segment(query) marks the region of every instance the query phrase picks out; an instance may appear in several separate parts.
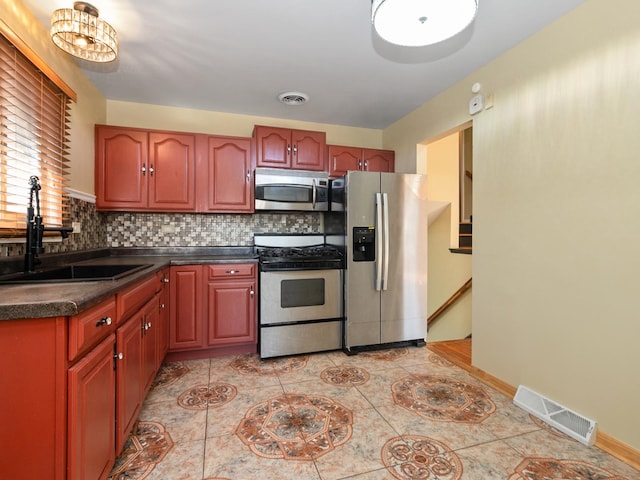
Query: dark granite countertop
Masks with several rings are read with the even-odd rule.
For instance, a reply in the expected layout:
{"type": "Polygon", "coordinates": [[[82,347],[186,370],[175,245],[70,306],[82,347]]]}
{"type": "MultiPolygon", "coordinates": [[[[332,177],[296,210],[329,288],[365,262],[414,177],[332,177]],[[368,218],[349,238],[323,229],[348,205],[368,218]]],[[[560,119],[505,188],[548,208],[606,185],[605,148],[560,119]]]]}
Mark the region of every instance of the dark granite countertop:
{"type": "MultiPolygon", "coordinates": [[[[104,249],[66,254],[42,255],[43,267],[48,268],[72,263],[91,264],[145,264],[149,267],[117,280],[81,281],[49,283],[0,285],[0,320],[52,317],[74,315],[94,305],[162,268],[172,265],[179,265],[258,262],[253,247],[176,247],[174,248],[130,248],[104,249]]],[[[17,263],[15,259],[0,262],[0,270],[3,274],[15,272],[15,265],[21,265],[22,256],[17,263]]]]}

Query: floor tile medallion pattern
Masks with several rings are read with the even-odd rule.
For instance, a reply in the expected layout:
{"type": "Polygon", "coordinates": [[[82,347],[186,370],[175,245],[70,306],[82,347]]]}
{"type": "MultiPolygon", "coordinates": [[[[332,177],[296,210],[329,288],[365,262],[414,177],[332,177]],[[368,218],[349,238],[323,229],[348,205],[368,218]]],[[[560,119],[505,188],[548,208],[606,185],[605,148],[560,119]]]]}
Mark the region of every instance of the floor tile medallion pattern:
{"type": "Polygon", "coordinates": [[[256,355],[243,355],[164,364],[142,408],[136,429],[117,460],[109,480],[419,480],[640,480],[640,472],[594,447],[587,447],[552,430],[513,404],[512,399],[479,382],[468,373],[424,348],[411,347],[346,356],[342,351],[261,361],[256,355]]]}
{"type": "Polygon", "coordinates": [[[312,460],[332,451],[349,440],[352,434],[353,412],[331,399],[323,396],[299,394],[287,394],[263,402],[255,406],[248,411],[236,430],[238,436],[256,455],[267,458],[275,458],[299,460],[312,460]]]}
{"type": "Polygon", "coordinates": [[[147,422],[139,421],[134,428],[134,433],[128,439],[111,473],[110,479],[142,479],[147,477],[155,467],[157,463],[161,462],[174,445],[170,435],[165,429],[163,425],[155,422],[147,422]]]}
{"type": "Polygon", "coordinates": [[[393,397],[396,404],[429,419],[437,421],[447,421],[465,423],[480,423],[490,416],[497,408],[483,388],[465,383],[453,378],[429,375],[416,375],[401,379],[392,385],[393,397]]]}
{"type": "Polygon", "coordinates": [[[367,382],[370,377],[369,373],[363,368],[346,366],[329,367],[322,371],[320,375],[321,379],[326,383],[338,386],[350,386],[361,385],[367,382]]]}
{"type": "Polygon", "coordinates": [[[153,388],[158,388],[171,385],[180,379],[180,378],[189,373],[190,369],[184,362],[174,362],[163,364],[154,380],[153,388]]]}
{"type": "Polygon", "coordinates": [[[275,375],[282,374],[304,369],[308,360],[309,356],[284,357],[262,360],[257,355],[249,356],[245,355],[237,358],[230,362],[230,366],[241,375],[253,376],[270,375],[275,375]]]}
{"type": "Polygon", "coordinates": [[[514,474],[510,476],[508,480],[535,480],[558,479],[583,480],[624,480],[622,476],[615,475],[594,465],[589,464],[581,461],[561,460],[549,458],[527,458],[516,467],[514,474]]]}
{"type": "Polygon", "coordinates": [[[390,472],[395,478],[403,480],[426,479],[459,480],[462,476],[463,468],[459,457],[449,448],[444,444],[436,440],[427,437],[415,435],[404,435],[406,436],[392,438],[383,446],[381,454],[383,462],[390,472]]]}
{"type": "Polygon", "coordinates": [[[197,385],[183,392],[178,398],[178,404],[185,409],[204,410],[210,407],[219,407],[231,401],[237,394],[237,389],[232,385],[224,383],[216,383],[211,385],[205,384],[197,385]]]}

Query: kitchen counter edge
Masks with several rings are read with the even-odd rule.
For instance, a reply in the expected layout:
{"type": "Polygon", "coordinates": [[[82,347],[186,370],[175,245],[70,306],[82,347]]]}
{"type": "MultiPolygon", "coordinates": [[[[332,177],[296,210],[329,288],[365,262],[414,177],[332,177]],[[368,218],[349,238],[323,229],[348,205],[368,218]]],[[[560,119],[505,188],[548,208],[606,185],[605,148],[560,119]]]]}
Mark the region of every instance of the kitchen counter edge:
{"type": "Polygon", "coordinates": [[[170,249],[166,251],[159,249],[148,250],[144,249],[123,249],[119,251],[110,250],[109,255],[96,257],[77,263],[88,264],[148,264],[147,268],[118,280],[4,285],[0,285],[0,321],[69,316],[76,315],[123,290],[150,275],[169,266],[218,264],[225,263],[257,263],[258,259],[252,248],[230,248],[198,250],[191,249],[181,252],[170,249]]]}

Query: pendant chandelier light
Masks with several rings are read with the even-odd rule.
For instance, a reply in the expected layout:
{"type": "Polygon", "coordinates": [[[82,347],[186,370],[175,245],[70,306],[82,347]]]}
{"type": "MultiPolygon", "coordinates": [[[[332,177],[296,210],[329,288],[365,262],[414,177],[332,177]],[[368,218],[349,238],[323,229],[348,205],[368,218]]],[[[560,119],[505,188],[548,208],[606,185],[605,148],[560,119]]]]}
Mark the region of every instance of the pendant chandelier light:
{"type": "Polygon", "coordinates": [[[414,47],[434,44],[445,40],[464,30],[474,20],[478,6],[478,0],[372,0],[372,23],[379,36],[386,41],[397,45],[414,47]]]}
{"type": "Polygon", "coordinates": [[[50,32],[53,42],[64,51],[76,57],[93,62],[110,62],[116,59],[118,52],[118,45],[116,32],[110,24],[98,18],[98,9],[86,2],[74,2],[73,9],[67,8],[55,10],[52,15],[50,32]]]}

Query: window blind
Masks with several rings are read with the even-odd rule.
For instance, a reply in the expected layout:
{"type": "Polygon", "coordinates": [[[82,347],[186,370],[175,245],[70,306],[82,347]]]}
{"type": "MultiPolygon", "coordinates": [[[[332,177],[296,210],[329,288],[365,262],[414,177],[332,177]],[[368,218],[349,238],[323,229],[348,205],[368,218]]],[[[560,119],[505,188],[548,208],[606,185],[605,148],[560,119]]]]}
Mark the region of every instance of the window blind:
{"type": "Polygon", "coordinates": [[[30,190],[29,178],[34,175],[40,179],[40,206],[43,223],[48,226],[62,226],[68,215],[64,192],[68,166],[67,153],[70,99],[4,37],[0,34],[0,232],[6,234],[26,228],[26,210],[29,202],[30,190]]]}

